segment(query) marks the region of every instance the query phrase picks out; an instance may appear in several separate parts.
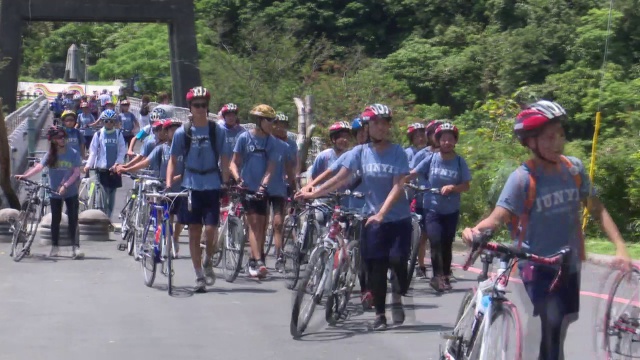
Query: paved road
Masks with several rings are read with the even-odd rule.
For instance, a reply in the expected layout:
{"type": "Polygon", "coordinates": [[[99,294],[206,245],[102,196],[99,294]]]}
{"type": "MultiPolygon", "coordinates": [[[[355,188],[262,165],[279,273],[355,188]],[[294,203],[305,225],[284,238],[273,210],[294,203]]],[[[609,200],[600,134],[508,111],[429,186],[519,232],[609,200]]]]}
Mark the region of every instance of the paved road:
{"type": "MultiPolygon", "coordinates": [[[[81,262],[63,258],[52,260],[42,256],[50,250],[39,246],[34,249],[36,255],[15,264],[8,256],[9,244],[0,244],[0,303],[0,359],[20,360],[59,359],[131,359],[135,358],[186,359],[218,358],[249,359],[438,359],[441,331],[451,331],[456,312],[464,292],[474,284],[476,273],[456,270],[458,281],[453,292],[437,296],[424,281],[418,281],[407,300],[408,318],[403,326],[380,333],[370,331],[373,314],[354,310],[352,317],[337,327],[327,327],[323,320],[323,308],[318,309],[308,334],[300,340],[294,340],[288,335],[292,292],[285,289],[283,282],[277,275],[266,281],[249,280],[242,274],[234,284],[225,283],[221,278],[207,294],[192,294],[189,290],[195,279],[189,259],[177,259],[175,281],[179,293],[174,298],[167,295],[165,278],[159,275],[153,288],[144,287],[140,266],[124,253],[116,250],[117,235],[113,235],[110,242],[86,242],[81,245],[87,258],[81,262]]],[[[588,264],[583,269],[583,291],[580,320],[570,328],[566,349],[567,359],[596,359],[595,330],[597,315],[604,302],[598,296],[606,269],[588,264]]],[[[513,281],[509,286],[511,299],[520,304],[522,286],[513,281]]],[[[181,252],[186,255],[186,238],[182,238],[181,252]]],[[[118,196],[117,210],[123,205],[122,196],[118,196]]],[[[527,353],[526,359],[535,358],[534,351],[527,353]]],[[[454,260],[459,264],[463,260],[459,254],[454,260]]],[[[522,309],[521,316],[525,317],[526,310],[522,309]]]]}

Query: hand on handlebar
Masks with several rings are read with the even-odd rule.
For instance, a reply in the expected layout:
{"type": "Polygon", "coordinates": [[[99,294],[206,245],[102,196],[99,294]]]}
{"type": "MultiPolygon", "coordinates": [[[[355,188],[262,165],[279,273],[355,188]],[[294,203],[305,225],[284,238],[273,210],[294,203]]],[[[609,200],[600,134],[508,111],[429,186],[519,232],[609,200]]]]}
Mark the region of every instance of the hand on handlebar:
{"type": "Polygon", "coordinates": [[[19,175],[14,175],[14,178],[18,180],[21,180],[26,178],[26,176],[21,174],[19,175]]]}
{"type": "Polygon", "coordinates": [[[615,257],[611,264],[612,267],[624,271],[628,271],[632,268],[633,264],[632,265],[632,260],[626,250],[626,247],[622,247],[617,249],[615,257]]]}
{"type": "Polygon", "coordinates": [[[473,239],[476,237],[481,235],[480,231],[474,228],[465,228],[462,232],[461,236],[463,241],[466,245],[471,246],[473,243],[473,239]]]}
{"type": "Polygon", "coordinates": [[[441,194],[446,196],[452,193],[455,187],[454,185],[446,185],[441,188],[441,194]]]}

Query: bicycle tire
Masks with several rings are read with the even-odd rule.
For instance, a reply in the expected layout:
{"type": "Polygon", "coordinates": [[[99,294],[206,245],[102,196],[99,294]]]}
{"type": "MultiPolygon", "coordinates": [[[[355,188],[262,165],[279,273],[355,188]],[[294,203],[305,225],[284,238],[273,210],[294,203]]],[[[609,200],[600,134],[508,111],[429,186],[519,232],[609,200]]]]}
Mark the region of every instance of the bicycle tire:
{"type": "Polygon", "coordinates": [[[173,271],[173,265],[172,261],[173,257],[172,253],[174,249],[174,245],[172,242],[172,237],[168,228],[163,230],[166,232],[165,237],[165,244],[172,244],[166,251],[166,258],[162,260],[166,261],[166,265],[168,289],[168,295],[171,296],[173,287],[172,281],[173,271]]]}
{"type": "Polygon", "coordinates": [[[216,250],[211,258],[213,268],[214,267],[218,267],[222,260],[226,229],[227,229],[227,221],[226,218],[218,229],[218,238],[216,244],[216,250]]]}
{"type": "Polygon", "coordinates": [[[507,301],[505,301],[495,305],[489,328],[489,333],[484,335],[480,355],[482,359],[492,360],[496,359],[507,360],[522,360],[522,332],[520,319],[515,305],[507,301]],[[499,323],[503,319],[511,323],[512,328],[502,326],[496,330],[495,325],[499,323]],[[506,339],[500,347],[493,343],[500,339],[506,339]],[[514,337],[514,341],[510,341],[510,337],[514,337]]]}
{"type": "Polygon", "coordinates": [[[482,320],[476,322],[476,316],[475,312],[476,306],[475,302],[476,288],[467,291],[461,303],[458,313],[457,319],[452,332],[451,337],[445,344],[445,351],[455,359],[464,360],[474,360],[478,359],[481,342],[477,342],[478,336],[482,331],[482,320]]]}
{"type": "Polygon", "coordinates": [[[269,212],[270,214],[268,220],[268,226],[266,231],[266,235],[264,247],[264,256],[266,257],[269,253],[273,245],[274,237],[274,232],[273,221],[274,215],[272,207],[269,212]]]}
{"type": "MultiPolygon", "coordinates": [[[[332,269],[332,275],[331,290],[328,295],[325,307],[325,319],[329,325],[334,326],[336,325],[341,316],[340,307],[343,295],[341,289],[346,286],[346,272],[348,264],[345,260],[338,266],[340,267],[332,269]]],[[[334,257],[333,262],[336,261],[334,257]]]]}
{"type": "Polygon", "coordinates": [[[418,260],[420,244],[422,238],[421,235],[421,231],[420,227],[418,223],[412,223],[412,226],[417,226],[417,230],[412,228],[412,237],[411,250],[409,262],[408,267],[408,286],[410,287],[415,274],[415,268],[418,260]]]}
{"type": "Polygon", "coordinates": [[[224,259],[223,270],[225,281],[230,282],[234,282],[242,268],[242,261],[246,239],[245,236],[240,219],[233,217],[229,217],[227,220],[227,233],[225,239],[225,244],[223,254],[224,259]]]}
{"type": "Polygon", "coordinates": [[[24,255],[17,260],[15,260],[17,254],[21,253],[26,243],[26,230],[29,213],[27,210],[22,210],[18,217],[14,223],[13,226],[12,243],[11,248],[10,255],[16,262],[21,260],[24,255]]]}
{"type": "Polygon", "coordinates": [[[129,256],[133,256],[135,248],[135,240],[136,234],[135,236],[136,231],[133,229],[128,229],[125,236],[125,239],[127,247],[127,253],[129,256]]]}
{"type": "Polygon", "coordinates": [[[287,229],[283,237],[283,244],[282,253],[284,262],[283,269],[285,281],[285,287],[290,290],[296,289],[295,288],[299,279],[300,271],[300,249],[299,245],[296,241],[294,227],[287,229]]]}
{"type": "Polygon", "coordinates": [[[350,265],[347,270],[346,281],[346,286],[345,295],[343,298],[343,303],[339,307],[341,313],[344,313],[349,302],[351,298],[352,293],[358,280],[358,276],[360,271],[361,262],[360,245],[358,240],[352,240],[348,243],[347,250],[350,257],[350,265]]]}
{"type": "Polygon", "coordinates": [[[39,223],[38,217],[35,211],[41,212],[44,204],[41,202],[37,211],[31,203],[28,207],[28,215],[26,219],[26,224],[27,228],[26,235],[26,241],[23,248],[19,251],[16,256],[15,252],[13,258],[15,262],[18,262],[24,258],[25,256],[30,254],[30,249],[34,241],[39,223]]]}
{"type": "Polygon", "coordinates": [[[297,287],[294,303],[292,309],[290,325],[290,334],[295,338],[301,337],[308,325],[312,316],[318,301],[312,296],[309,302],[309,312],[300,319],[300,313],[304,296],[311,280],[318,280],[310,293],[315,294],[318,290],[318,286],[321,285],[321,281],[326,265],[325,257],[327,251],[319,247],[319,251],[315,251],[311,254],[308,265],[302,278],[297,287]]]}
{"type": "MultiPolygon", "coordinates": [[[[614,323],[622,320],[626,327],[632,328],[638,326],[633,326],[627,322],[637,322],[638,318],[638,314],[632,314],[632,317],[627,314],[620,314],[616,316],[613,315],[614,305],[616,298],[627,298],[616,295],[618,289],[625,279],[633,277],[640,278],[640,271],[635,266],[631,269],[617,274],[614,280],[606,302],[606,307],[603,324],[603,346],[605,353],[605,360],[612,360],[619,358],[612,355],[618,355],[620,359],[629,358],[634,358],[639,355],[631,353],[628,354],[621,353],[620,341],[628,342],[631,345],[633,345],[633,334],[629,332],[627,337],[623,340],[620,335],[620,330],[611,327],[612,319],[614,323]],[[611,341],[614,336],[619,342],[612,347],[611,341]]],[[[632,309],[636,307],[632,305],[632,309]]]]}
{"type": "Polygon", "coordinates": [[[149,230],[149,226],[147,226],[143,233],[140,246],[141,248],[139,252],[140,259],[140,263],[142,268],[145,284],[148,287],[152,287],[155,280],[157,267],[157,261],[154,251],[154,247],[147,241],[149,230]]]}

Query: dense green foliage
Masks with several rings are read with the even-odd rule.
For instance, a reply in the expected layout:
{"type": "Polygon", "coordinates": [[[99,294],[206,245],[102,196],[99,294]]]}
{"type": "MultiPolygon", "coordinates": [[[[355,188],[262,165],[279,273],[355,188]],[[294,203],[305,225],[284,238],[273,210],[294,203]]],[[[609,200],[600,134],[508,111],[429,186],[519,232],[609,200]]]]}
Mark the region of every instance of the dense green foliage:
{"type": "MultiPolygon", "coordinates": [[[[599,109],[603,114],[596,169],[596,185],[615,219],[625,232],[640,233],[640,147],[637,140],[640,129],[640,0],[616,0],[611,17],[611,32],[606,68],[602,67],[609,15],[609,1],[592,0],[554,1],[542,0],[404,1],[300,1],[196,0],[201,71],[205,85],[214,90],[215,107],[232,100],[245,112],[255,103],[266,102],[293,116],[296,110],[290,98],[312,93],[316,100],[315,114],[322,127],[335,119],[350,119],[369,102],[382,102],[393,106],[398,124],[396,139],[403,141],[404,126],[414,120],[450,117],[463,129],[459,150],[472,166],[474,178],[472,190],[463,197],[464,222],[476,221],[494,203],[505,177],[528,155],[511,137],[512,120],[520,104],[541,98],[552,98],[564,105],[572,116],[566,127],[570,141],[566,152],[581,157],[588,168],[595,114],[599,109]]],[[[70,41],[90,43],[90,71],[104,80],[141,75],[151,91],[168,89],[169,59],[166,28],[161,25],[83,24],[44,24],[32,24],[25,35],[24,75],[37,76],[47,64],[64,58],[70,41]]]]}

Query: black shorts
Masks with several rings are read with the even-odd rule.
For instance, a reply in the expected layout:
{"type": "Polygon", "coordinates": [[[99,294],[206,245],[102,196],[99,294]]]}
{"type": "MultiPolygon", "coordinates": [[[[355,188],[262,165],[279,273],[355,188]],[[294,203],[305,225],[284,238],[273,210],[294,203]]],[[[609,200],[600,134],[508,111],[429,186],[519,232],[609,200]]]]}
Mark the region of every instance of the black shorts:
{"type": "Polygon", "coordinates": [[[280,215],[284,214],[285,207],[286,203],[286,199],[282,197],[272,196],[268,197],[268,202],[271,207],[274,214],[280,214],[280,215]]]}
{"type": "MultiPolygon", "coordinates": [[[[269,198],[265,197],[260,200],[254,199],[249,200],[243,199],[242,204],[244,208],[248,214],[252,214],[266,216],[267,212],[268,199],[269,198]]],[[[249,194],[256,194],[254,193],[249,191],[249,194]]]]}
{"type": "Polygon", "coordinates": [[[178,222],[187,225],[210,225],[215,226],[219,225],[220,209],[220,190],[209,190],[197,191],[193,190],[191,195],[192,199],[192,208],[189,212],[188,205],[188,200],[186,199],[180,202],[180,210],[178,214],[178,222]]]}
{"type": "Polygon", "coordinates": [[[560,316],[566,316],[572,314],[579,313],[580,305],[580,273],[578,272],[564,274],[553,292],[549,291],[553,281],[557,274],[557,270],[544,266],[528,264],[519,264],[520,274],[525,288],[533,306],[533,315],[537,316],[549,306],[549,302],[554,302],[560,316]]]}
{"type": "Polygon", "coordinates": [[[411,218],[407,218],[401,220],[377,224],[371,224],[365,227],[361,235],[361,249],[364,259],[369,260],[388,259],[392,258],[403,259],[408,259],[411,245],[411,235],[412,231],[411,218]]]}
{"type": "Polygon", "coordinates": [[[173,201],[169,209],[169,214],[172,215],[178,215],[181,209],[181,203],[184,201],[182,200],[186,201],[186,199],[182,197],[176,197],[173,201]]]}

